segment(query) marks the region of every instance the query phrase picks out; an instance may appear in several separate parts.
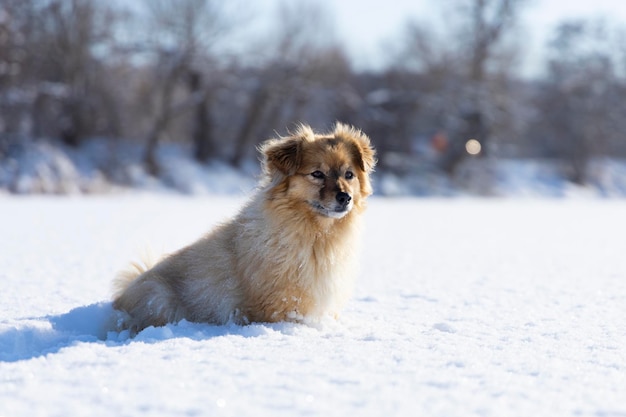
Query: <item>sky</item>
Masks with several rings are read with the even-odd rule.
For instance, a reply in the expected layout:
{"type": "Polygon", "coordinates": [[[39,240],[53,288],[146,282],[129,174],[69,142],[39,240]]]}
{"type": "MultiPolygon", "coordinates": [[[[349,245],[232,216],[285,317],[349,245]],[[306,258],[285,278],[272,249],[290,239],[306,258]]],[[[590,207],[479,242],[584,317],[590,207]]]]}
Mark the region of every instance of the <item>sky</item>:
{"type": "MultiPolygon", "coordinates": [[[[432,25],[442,24],[445,20],[444,12],[450,9],[451,0],[317,0],[312,3],[320,3],[325,5],[333,19],[337,38],[344,46],[358,68],[381,68],[390,49],[401,34],[407,21],[414,20],[432,25]]],[[[567,19],[605,17],[626,24],[626,0],[529,0],[523,11],[520,28],[524,37],[523,46],[525,51],[523,73],[530,75],[541,72],[542,51],[553,30],[559,22],[567,19]]],[[[268,10],[273,9],[282,0],[261,0],[258,4],[268,10]]]]}

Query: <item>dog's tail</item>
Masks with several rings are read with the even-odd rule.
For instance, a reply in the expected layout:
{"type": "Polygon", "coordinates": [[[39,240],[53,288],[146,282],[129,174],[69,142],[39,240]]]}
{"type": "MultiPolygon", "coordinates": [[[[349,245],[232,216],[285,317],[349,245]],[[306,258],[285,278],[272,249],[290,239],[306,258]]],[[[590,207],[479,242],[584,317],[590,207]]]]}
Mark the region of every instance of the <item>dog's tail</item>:
{"type": "Polygon", "coordinates": [[[114,298],[118,298],[136,278],[149,270],[159,262],[160,258],[156,256],[151,251],[146,251],[140,256],[140,260],[131,262],[126,268],[118,272],[113,282],[114,292],[114,298]]]}

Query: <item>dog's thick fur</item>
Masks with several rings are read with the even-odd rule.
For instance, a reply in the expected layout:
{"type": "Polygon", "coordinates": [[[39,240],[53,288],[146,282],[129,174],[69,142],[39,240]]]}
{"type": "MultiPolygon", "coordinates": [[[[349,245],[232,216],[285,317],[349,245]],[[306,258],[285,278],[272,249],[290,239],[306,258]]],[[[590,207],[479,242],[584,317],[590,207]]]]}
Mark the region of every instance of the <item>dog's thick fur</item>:
{"type": "Polygon", "coordinates": [[[206,236],[148,268],[136,264],[117,278],[118,291],[112,306],[124,314],[119,329],[130,329],[134,334],[149,326],[160,326],[185,319],[190,321],[223,324],[230,321],[240,324],[256,322],[300,321],[329,314],[336,315],[348,296],[352,285],[352,268],[358,239],[359,219],[365,207],[365,198],[372,193],[369,176],[376,162],[369,138],[356,128],[337,123],[333,132],[326,134],[316,134],[307,126],[301,126],[293,136],[266,141],[260,148],[263,158],[263,177],[258,192],[233,220],[218,227],[206,236]]]}

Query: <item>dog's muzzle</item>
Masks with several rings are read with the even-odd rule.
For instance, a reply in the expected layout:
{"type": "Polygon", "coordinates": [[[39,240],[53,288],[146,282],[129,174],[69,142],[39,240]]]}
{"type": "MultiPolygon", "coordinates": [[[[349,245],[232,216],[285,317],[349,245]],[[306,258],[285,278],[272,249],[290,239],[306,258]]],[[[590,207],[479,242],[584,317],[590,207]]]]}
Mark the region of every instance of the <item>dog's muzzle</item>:
{"type": "Polygon", "coordinates": [[[335,197],[335,201],[328,207],[318,202],[310,202],[309,204],[320,214],[329,217],[338,219],[343,217],[351,210],[352,206],[352,197],[348,193],[342,192],[338,192],[335,197]]]}

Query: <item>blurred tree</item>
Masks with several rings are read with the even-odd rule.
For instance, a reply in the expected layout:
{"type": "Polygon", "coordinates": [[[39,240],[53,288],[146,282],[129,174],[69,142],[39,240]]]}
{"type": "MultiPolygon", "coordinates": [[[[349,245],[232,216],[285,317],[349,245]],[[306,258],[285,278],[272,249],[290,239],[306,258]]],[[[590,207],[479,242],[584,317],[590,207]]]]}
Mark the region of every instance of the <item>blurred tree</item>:
{"type": "Polygon", "coordinates": [[[493,150],[492,137],[509,137],[520,133],[521,126],[516,125],[511,114],[516,110],[514,100],[509,98],[517,87],[514,63],[517,52],[515,43],[507,42],[507,37],[511,36],[525,0],[456,0],[454,4],[455,9],[446,15],[450,26],[444,30],[411,21],[406,27],[404,46],[396,59],[396,66],[404,72],[403,78],[413,80],[405,83],[401,91],[412,92],[413,98],[419,105],[413,105],[414,119],[421,121],[412,135],[404,135],[410,140],[417,136],[431,136],[440,130],[446,130],[449,141],[445,151],[440,154],[440,167],[451,176],[466,155],[465,144],[470,139],[477,139],[482,145],[481,156],[493,150]]]}
{"type": "Polygon", "coordinates": [[[47,135],[60,136],[67,145],[78,146],[85,137],[98,133],[112,133],[115,129],[112,116],[103,103],[113,98],[100,77],[106,70],[101,54],[114,42],[113,33],[116,16],[113,10],[102,4],[86,0],[26,0],[22,1],[8,0],[0,6],[0,16],[4,16],[9,23],[0,26],[5,33],[6,47],[0,50],[1,59],[0,84],[6,88],[10,84],[13,88],[13,93],[30,111],[21,113],[21,120],[28,120],[26,133],[36,136],[47,135]]]}
{"type": "Polygon", "coordinates": [[[211,46],[231,28],[226,19],[223,6],[218,0],[145,0],[149,21],[146,44],[156,60],[154,64],[155,76],[151,84],[153,119],[148,133],[144,160],[149,172],[154,175],[158,175],[159,169],[156,157],[156,150],[160,139],[165,133],[173,118],[194,109],[192,136],[194,147],[194,155],[197,160],[205,162],[215,155],[217,146],[211,129],[210,98],[210,87],[204,79],[212,60],[211,46]],[[187,94],[183,92],[187,86],[187,94]]]}
{"type": "MultiPolygon", "coordinates": [[[[240,166],[249,156],[255,144],[269,136],[279,126],[292,125],[303,120],[315,96],[329,86],[339,87],[351,74],[348,61],[343,51],[337,46],[332,36],[332,28],[324,9],[317,4],[309,2],[285,3],[280,4],[278,11],[280,25],[276,26],[275,38],[269,41],[264,40],[264,48],[256,48],[261,66],[255,73],[256,77],[239,130],[235,137],[235,146],[231,161],[236,166],[240,166]]],[[[314,124],[315,120],[307,119],[308,123],[314,124]]]]}
{"type": "Polygon", "coordinates": [[[26,54],[27,47],[26,43],[31,33],[34,19],[31,2],[16,0],[8,0],[0,5],[0,157],[2,157],[8,147],[8,137],[21,133],[28,133],[23,131],[29,120],[24,117],[29,112],[24,109],[28,107],[29,98],[20,88],[26,69],[25,65],[28,58],[26,54]]]}
{"type": "Polygon", "coordinates": [[[604,21],[581,21],[566,21],[557,27],[555,37],[551,42],[548,63],[548,74],[537,93],[537,106],[540,112],[534,133],[535,146],[546,155],[556,157],[564,162],[568,178],[572,181],[582,184],[588,181],[588,164],[591,157],[624,154],[625,147],[624,132],[626,128],[626,107],[622,104],[626,88],[623,69],[620,75],[619,49],[621,45],[619,38],[604,21]]]}
{"type": "Polygon", "coordinates": [[[500,115],[498,109],[503,103],[498,106],[497,97],[503,94],[502,87],[507,87],[507,82],[501,82],[502,79],[509,79],[514,75],[511,58],[515,53],[510,50],[511,46],[504,43],[506,37],[515,27],[516,22],[519,18],[519,12],[527,0],[460,0],[460,9],[468,18],[467,22],[461,26],[459,42],[462,60],[468,69],[465,73],[464,85],[465,89],[462,108],[460,109],[457,134],[460,140],[456,140],[445,166],[446,170],[453,170],[460,158],[453,153],[464,155],[458,148],[464,147],[467,140],[473,138],[481,142],[482,148],[481,156],[491,152],[494,122],[500,115]]]}
{"type": "MultiPolygon", "coordinates": [[[[70,146],[79,146],[88,135],[145,139],[142,157],[148,171],[158,176],[157,148],[165,136],[191,142],[195,159],[203,162],[220,157],[239,167],[255,156],[254,144],[302,121],[324,130],[337,119],[363,128],[372,138],[380,154],[379,171],[390,170],[403,174],[438,175],[441,169],[454,178],[464,175],[457,168],[468,154],[464,146],[469,138],[479,139],[483,152],[502,155],[505,147],[508,156],[551,156],[567,167],[568,178],[581,184],[589,179],[588,161],[595,156],[626,156],[626,105],[626,34],[605,22],[567,22],[560,26],[550,47],[545,77],[538,81],[521,80],[515,70],[519,43],[512,41],[520,11],[527,0],[454,0],[443,24],[409,22],[395,61],[382,71],[355,71],[333,35],[333,21],[318,2],[281,2],[271,36],[238,43],[233,30],[241,25],[237,3],[214,0],[146,0],[138,5],[80,0],[3,0],[0,4],[0,164],[19,138],[58,138],[70,146]]],[[[104,173],[114,180],[132,181],[123,157],[98,160],[104,173]]]]}

